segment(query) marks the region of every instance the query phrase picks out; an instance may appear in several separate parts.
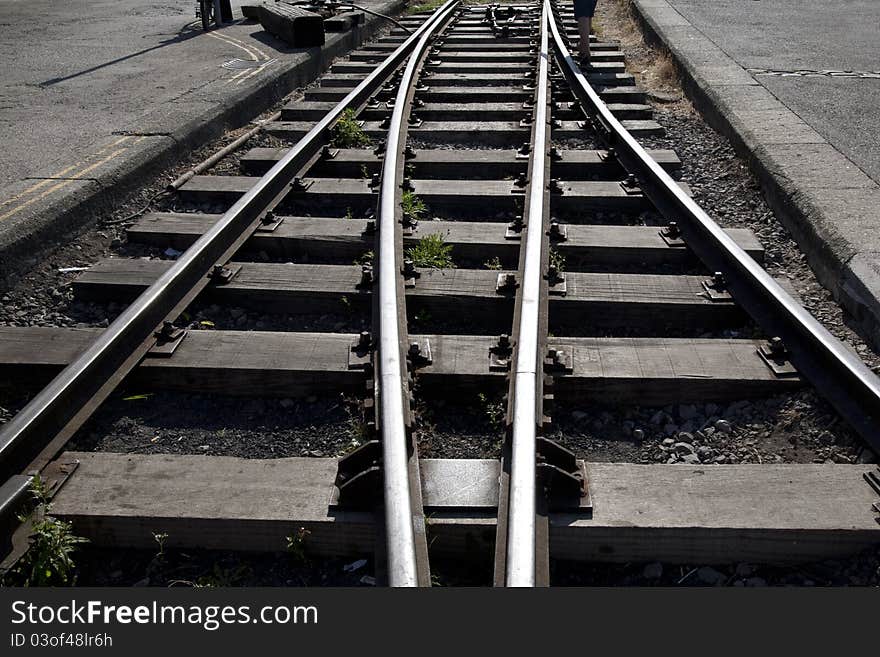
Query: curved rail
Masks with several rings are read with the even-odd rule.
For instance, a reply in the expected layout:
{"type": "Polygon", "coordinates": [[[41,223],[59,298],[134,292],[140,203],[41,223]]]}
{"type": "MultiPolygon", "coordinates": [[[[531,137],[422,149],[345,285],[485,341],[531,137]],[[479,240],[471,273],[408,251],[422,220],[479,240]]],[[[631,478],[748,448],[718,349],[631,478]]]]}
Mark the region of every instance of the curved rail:
{"type": "Polygon", "coordinates": [[[440,17],[439,11],[430,18],[313,127],[254,187],[245,194],[154,283],[135,300],[88,348],[60,373],[15,416],[0,429],[0,482],[22,470],[41,469],[55,454],[157,342],[157,333],[165,321],[173,321],[209,282],[209,275],[217,264],[225,264],[261,223],[261,219],[285,197],[291,183],[318,157],[330,131],[347,108],[361,108],[412,52],[423,35],[433,29],[440,17]]]}
{"type": "Polygon", "coordinates": [[[770,335],[780,336],[797,368],[875,450],[880,452],[880,379],[798,303],[756,262],[707,215],[646,152],[613,115],[575,63],[553,16],[550,25],[557,60],[576,97],[627,171],[635,176],[643,192],[667,219],[676,221],[687,244],[711,270],[722,272],[731,295],[770,335]]]}
{"type": "Polygon", "coordinates": [[[549,216],[547,184],[549,171],[549,59],[548,34],[549,6],[545,3],[542,9],[532,136],[527,189],[523,220],[524,230],[520,259],[521,284],[515,307],[513,336],[515,350],[510,377],[510,417],[512,429],[509,459],[509,478],[506,498],[503,490],[499,511],[498,541],[503,543],[496,551],[496,559],[501,560],[498,550],[503,549],[504,555],[501,567],[496,564],[496,583],[516,587],[536,586],[539,565],[536,555],[537,509],[537,432],[543,418],[543,347],[546,341],[547,303],[547,282],[544,275],[548,260],[546,233],[549,216]]]}
{"type": "Polygon", "coordinates": [[[432,38],[452,14],[459,0],[448,0],[435,14],[431,27],[421,34],[415,49],[404,70],[393,108],[381,176],[377,246],[378,278],[378,335],[376,391],[382,450],[388,583],[392,586],[430,585],[417,456],[407,426],[410,413],[405,352],[407,345],[406,316],[402,272],[402,261],[401,192],[405,162],[404,153],[408,128],[407,119],[411,111],[417,78],[432,38]]]}

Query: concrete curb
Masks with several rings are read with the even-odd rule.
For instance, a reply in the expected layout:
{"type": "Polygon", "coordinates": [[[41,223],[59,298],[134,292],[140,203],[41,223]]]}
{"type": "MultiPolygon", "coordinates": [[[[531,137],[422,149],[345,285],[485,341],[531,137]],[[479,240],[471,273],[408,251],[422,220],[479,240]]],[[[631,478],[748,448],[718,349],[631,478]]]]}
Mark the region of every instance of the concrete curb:
{"type": "MultiPolygon", "coordinates": [[[[207,98],[193,102],[184,111],[185,120],[171,128],[161,106],[139,123],[137,129],[115,134],[114,138],[131,137],[130,143],[123,154],[109,166],[97,168],[94,175],[77,179],[50,179],[37,176],[13,184],[4,191],[8,198],[39,182],[48,190],[58,186],[64,188],[31,203],[26,210],[0,224],[0,281],[33,264],[42,249],[109,210],[164,169],[171,167],[194,149],[223,134],[226,130],[243,125],[281,100],[293,90],[313,81],[328,68],[334,59],[355,49],[388,24],[383,19],[367,14],[364,25],[342,33],[328,33],[326,43],[303,61],[283,63],[267,70],[267,75],[255,77],[253,82],[223,99],[207,98]]],[[[395,15],[404,9],[404,0],[388,0],[374,9],[380,13],[395,15]]],[[[111,149],[114,140],[108,138],[106,148],[111,149]]]]}
{"type": "Polygon", "coordinates": [[[820,281],[852,316],[853,326],[877,349],[880,345],[880,187],[779,100],[670,5],[666,0],[630,0],[646,37],[665,48],[677,64],[686,93],[710,125],[730,139],[737,152],[746,159],[761,183],[766,200],[794,237],[820,281]]]}

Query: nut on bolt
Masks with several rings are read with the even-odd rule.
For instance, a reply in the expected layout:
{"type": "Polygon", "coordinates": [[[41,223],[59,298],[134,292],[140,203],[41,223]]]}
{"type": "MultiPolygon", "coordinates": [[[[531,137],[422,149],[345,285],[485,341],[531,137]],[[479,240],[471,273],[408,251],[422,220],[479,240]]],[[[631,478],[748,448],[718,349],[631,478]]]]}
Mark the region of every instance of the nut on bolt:
{"type": "Polygon", "coordinates": [[[171,340],[175,338],[179,330],[172,322],[168,321],[164,321],[161,329],[157,332],[157,337],[167,340],[171,340]]]}
{"type": "Polygon", "coordinates": [[[499,274],[495,292],[503,293],[512,291],[517,288],[516,275],[513,273],[507,272],[509,273],[499,274]]]}
{"type": "Polygon", "coordinates": [[[293,191],[298,192],[303,192],[307,190],[308,186],[305,182],[301,177],[295,177],[290,186],[293,191]]]}
{"type": "Polygon", "coordinates": [[[362,331],[359,335],[359,340],[357,344],[357,349],[365,351],[370,349],[372,343],[371,336],[370,332],[366,331],[362,331]]]}
{"type": "Polygon", "coordinates": [[[768,340],[767,345],[769,352],[773,355],[779,357],[784,357],[787,353],[787,349],[785,344],[781,337],[775,336],[768,340]]]}
{"type": "Polygon", "coordinates": [[[681,233],[678,225],[676,221],[669,221],[662,233],[667,237],[674,239],[680,237],[681,233]]]}

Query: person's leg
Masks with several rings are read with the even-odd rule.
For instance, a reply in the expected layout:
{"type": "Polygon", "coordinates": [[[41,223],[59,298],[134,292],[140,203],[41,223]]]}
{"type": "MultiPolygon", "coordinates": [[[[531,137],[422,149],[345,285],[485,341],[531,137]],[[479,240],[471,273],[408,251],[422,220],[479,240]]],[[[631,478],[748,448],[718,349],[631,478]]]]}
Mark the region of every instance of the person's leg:
{"type": "Polygon", "coordinates": [[[589,60],[590,55],[590,51],[589,47],[592,17],[588,16],[577,18],[579,38],[579,53],[581,60],[589,60]]]}
{"type": "Polygon", "coordinates": [[[574,12],[578,27],[579,40],[578,47],[578,54],[581,66],[588,66],[590,62],[590,36],[592,19],[595,11],[597,0],[574,0],[574,12]]]}

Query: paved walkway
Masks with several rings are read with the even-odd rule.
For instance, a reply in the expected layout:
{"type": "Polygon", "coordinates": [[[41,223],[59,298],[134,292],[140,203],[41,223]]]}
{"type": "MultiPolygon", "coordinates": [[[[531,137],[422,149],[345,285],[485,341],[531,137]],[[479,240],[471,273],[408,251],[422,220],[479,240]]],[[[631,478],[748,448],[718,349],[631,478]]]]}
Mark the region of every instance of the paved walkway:
{"type": "Polygon", "coordinates": [[[876,182],[880,182],[880,3],[876,0],[841,0],[834,2],[806,2],[802,0],[669,0],[670,5],[752,75],[778,99],[857,165],[876,182]],[[837,75],[791,75],[798,70],[816,72],[826,71],[872,73],[875,77],[844,77],[837,75]],[[759,71],[779,71],[774,76],[759,71]]]}
{"type": "MultiPolygon", "coordinates": [[[[3,62],[0,99],[0,254],[28,249],[48,226],[50,235],[67,225],[58,219],[94,211],[94,198],[125,189],[124,180],[134,184],[147,172],[169,164],[192,147],[216,136],[224,126],[240,126],[296,87],[314,79],[332,58],[348,51],[365,34],[381,22],[368,16],[367,29],[327,35],[324,49],[292,49],[263,30],[257,22],[241,20],[241,0],[232,0],[236,23],[205,33],[195,18],[195,1],[153,2],[145,0],[0,0],[0,58],[3,62]]],[[[400,7],[400,0],[364,0],[365,5],[390,14],[400,7]]]]}
{"type": "Polygon", "coordinates": [[[880,348],[880,183],[880,3],[875,0],[840,0],[836,2],[805,2],[801,0],[631,0],[647,31],[664,43],[679,66],[687,92],[710,123],[727,135],[749,162],[777,216],[788,226],[820,280],[850,312],[851,320],[876,347],[880,348]]]}

